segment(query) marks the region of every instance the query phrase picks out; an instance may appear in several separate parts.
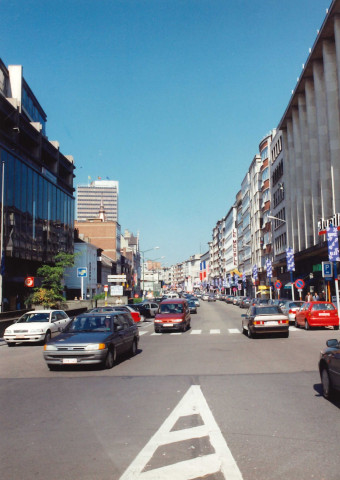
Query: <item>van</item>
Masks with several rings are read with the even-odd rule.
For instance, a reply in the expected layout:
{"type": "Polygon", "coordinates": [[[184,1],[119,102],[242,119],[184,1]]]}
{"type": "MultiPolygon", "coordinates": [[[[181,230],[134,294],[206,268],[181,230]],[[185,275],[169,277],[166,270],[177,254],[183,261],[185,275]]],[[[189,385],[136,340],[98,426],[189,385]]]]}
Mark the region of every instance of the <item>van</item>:
{"type": "Polygon", "coordinates": [[[179,294],[175,292],[170,292],[164,295],[165,297],[170,299],[175,298],[179,298],[179,294]]]}
{"type": "Polygon", "coordinates": [[[159,333],[163,330],[179,330],[183,332],[190,328],[191,322],[191,317],[189,308],[188,303],[185,299],[174,298],[164,300],[160,303],[159,308],[154,321],[154,332],[159,333]]]}

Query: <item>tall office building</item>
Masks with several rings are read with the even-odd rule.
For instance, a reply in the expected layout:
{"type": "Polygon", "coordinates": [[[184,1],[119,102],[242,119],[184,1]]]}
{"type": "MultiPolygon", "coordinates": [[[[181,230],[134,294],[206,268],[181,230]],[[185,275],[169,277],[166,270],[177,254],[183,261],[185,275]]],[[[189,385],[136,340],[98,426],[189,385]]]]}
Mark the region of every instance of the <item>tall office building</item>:
{"type": "Polygon", "coordinates": [[[98,218],[98,214],[102,205],[104,208],[106,217],[105,220],[118,222],[118,206],[119,182],[111,180],[96,180],[85,186],[80,184],[77,188],[77,221],[80,222],[92,219],[98,218]]]}

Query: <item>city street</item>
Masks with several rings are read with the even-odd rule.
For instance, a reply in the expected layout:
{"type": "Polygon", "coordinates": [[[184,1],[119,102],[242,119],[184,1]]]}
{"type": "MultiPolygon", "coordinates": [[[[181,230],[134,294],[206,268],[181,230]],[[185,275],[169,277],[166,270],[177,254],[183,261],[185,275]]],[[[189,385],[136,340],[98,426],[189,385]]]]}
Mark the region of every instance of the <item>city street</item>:
{"type": "Polygon", "coordinates": [[[21,479],[80,480],[183,480],[190,479],[223,480],[308,480],[339,480],[340,400],[329,402],[323,398],[318,369],[319,352],[328,338],[339,338],[339,332],[329,329],[307,331],[291,327],[289,339],[271,336],[251,340],[241,333],[241,314],[246,311],[223,302],[202,302],[197,315],[192,314],[191,329],[184,333],[154,333],[152,321],[140,325],[139,353],[134,358],[124,358],[111,371],[94,368],[70,369],[50,372],[43,359],[41,345],[19,345],[13,348],[0,346],[1,456],[1,477],[5,480],[21,479]]]}

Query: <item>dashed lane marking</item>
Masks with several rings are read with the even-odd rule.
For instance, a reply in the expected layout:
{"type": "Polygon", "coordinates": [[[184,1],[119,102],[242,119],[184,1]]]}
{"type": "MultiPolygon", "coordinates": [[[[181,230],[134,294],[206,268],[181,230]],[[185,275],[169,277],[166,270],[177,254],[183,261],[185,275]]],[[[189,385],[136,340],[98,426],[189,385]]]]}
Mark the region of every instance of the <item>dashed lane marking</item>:
{"type": "Polygon", "coordinates": [[[228,332],[231,334],[240,333],[242,332],[238,329],[228,329],[228,332]]]}
{"type": "Polygon", "coordinates": [[[191,333],[193,335],[197,335],[202,333],[202,330],[192,330],[191,333]]]}
{"type": "Polygon", "coordinates": [[[220,329],[210,329],[210,334],[219,334],[221,333],[220,329]]]}
{"type": "Polygon", "coordinates": [[[192,385],[179,403],[120,478],[120,480],[188,480],[216,474],[220,474],[227,480],[242,480],[242,475],[218,426],[208,405],[199,385],[192,385]],[[191,443],[193,447],[187,457],[183,459],[183,449],[179,448],[180,444],[187,445],[191,443]],[[205,451],[193,446],[205,445],[205,451]]]}

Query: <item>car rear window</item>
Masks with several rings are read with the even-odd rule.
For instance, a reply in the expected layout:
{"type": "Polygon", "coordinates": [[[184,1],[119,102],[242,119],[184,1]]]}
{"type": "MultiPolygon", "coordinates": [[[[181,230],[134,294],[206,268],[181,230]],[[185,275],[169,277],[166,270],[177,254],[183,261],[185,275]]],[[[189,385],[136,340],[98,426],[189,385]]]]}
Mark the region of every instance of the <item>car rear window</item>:
{"type": "Polygon", "coordinates": [[[329,310],[333,310],[335,309],[333,305],[331,304],[314,304],[312,307],[312,311],[329,310]]]}
{"type": "Polygon", "coordinates": [[[277,306],[273,305],[271,306],[259,307],[255,309],[255,313],[256,315],[260,315],[275,314],[282,313],[280,309],[277,306]]]}

